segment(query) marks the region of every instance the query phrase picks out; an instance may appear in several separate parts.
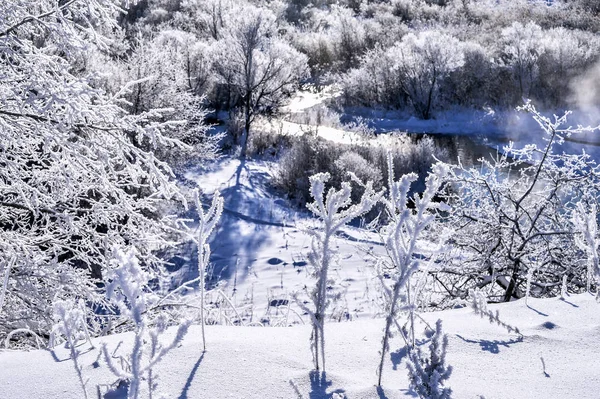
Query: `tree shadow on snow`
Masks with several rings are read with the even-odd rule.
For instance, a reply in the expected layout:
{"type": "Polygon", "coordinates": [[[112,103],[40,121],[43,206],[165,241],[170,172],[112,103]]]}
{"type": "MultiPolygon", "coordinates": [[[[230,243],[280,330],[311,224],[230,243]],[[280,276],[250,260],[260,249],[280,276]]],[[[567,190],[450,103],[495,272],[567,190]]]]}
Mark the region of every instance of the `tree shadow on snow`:
{"type": "Polygon", "coordinates": [[[198,369],[205,356],[205,352],[202,352],[201,356],[199,358],[190,372],[190,373],[186,381],[186,383],[182,390],[181,394],[179,395],[179,399],[187,399],[188,397],[188,392],[194,379],[198,369]]]}
{"type": "MultiPolygon", "coordinates": [[[[251,173],[245,162],[241,162],[231,180],[232,185],[220,189],[220,193],[224,200],[224,208],[222,216],[209,242],[211,246],[210,269],[208,270],[206,284],[209,289],[217,285],[219,281],[228,280],[235,276],[237,280],[242,280],[247,276],[251,266],[256,261],[259,251],[269,239],[273,232],[268,229],[290,227],[278,220],[273,220],[273,206],[269,198],[262,198],[259,193],[262,187],[268,187],[269,173],[255,170],[251,173]],[[247,175],[247,179],[241,179],[242,173],[247,175]]],[[[184,282],[198,277],[197,264],[198,255],[196,245],[192,242],[186,242],[166,251],[158,255],[170,264],[168,272],[179,272],[172,285],[177,286],[184,282]]],[[[180,217],[197,220],[197,214],[195,209],[191,209],[180,217]]],[[[213,196],[201,198],[204,207],[209,207],[213,196]]]]}
{"type": "Polygon", "coordinates": [[[416,398],[420,397],[418,395],[413,389],[409,388],[410,389],[400,389],[400,391],[404,393],[404,396],[408,396],[411,397],[416,398]]]}
{"type": "MultiPolygon", "coordinates": [[[[61,359],[55,349],[50,349],[49,351],[54,361],[58,363],[71,360],[71,354],[70,350],[66,353],[66,357],[65,357],[61,359]]],[[[82,355],[90,352],[94,350],[96,348],[91,346],[84,350],[79,350],[79,351],[78,355],[82,355]]],[[[64,346],[61,346],[66,350],[68,349],[64,346]]]]}
{"type": "Polygon", "coordinates": [[[564,298],[560,298],[561,301],[570,305],[576,308],[579,308],[579,306],[569,301],[564,298]]]}
{"type": "MultiPolygon", "coordinates": [[[[215,284],[220,280],[227,280],[236,275],[238,279],[243,280],[247,275],[251,266],[256,260],[259,251],[268,240],[270,236],[269,229],[279,227],[277,223],[272,223],[267,209],[261,205],[262,200],[254,197],[254,182],[250,178],[250,187],[237,184],[222,190],[221,194],[224,199],[224,212],[212,238],[211,245],[211,265],[212,269],[207,283],[211,286],[215,284]]],[[[267,179],[267,176],[255,176],[259,179],[267,179]]]]}
{"type": "Polygon", "coordinates": [[[386,395],[383,387],[379,386],[377,386],[376,389],[377,394],[379,399],[388,399],[387,395],[386,395]]]}
{"type": "Polygon", "coordinates": [[[97,397],[103,399],[126,399],[128,396],[128,390],[129,386],[126,381],[118,381],[115,386],[107,385],[97,386],[97,397]],[[106,391],[103,395],[102,388],[106,389],[106,391]]]}
{"type": "Polygon", "coordinates": [[[481,348],[481,350],[489,352],[497,355],[500,351],[500,347],[510,348],[510,346],[523,341],[523,337],[519,337],[515,339],[506,340],[500,341],[502,340],[496,340],[492,341],[488,340],[472,340],[465,338],[458,334],[456,336],[465,342],[479,344],[481,348]]]}
{"type": "Polygon", "coordinates": [[[309,399],[331,399],[341,397],[345,397],[345,390],[341,389],[337,389],[328,393],[327,390],[332,384],[331,380],[328,381],[325,372],[311,371],[309,375],[311,384],[311,390],[309,394],[309,399]]]}
{"type": "Polygon", "coordinates": [[[529,305],[525,305],[528,306],[526,307],[533,311],[542,316],[547,317],[548,317],[548,314],[542,312],[534,308],[529,305]]]}
{"type": "Polygon", "coordinates": [[[399,366],[403,359],[407,356],[408,352],[407,348],[408,347],[404,346],[399,349],[393,352],[390,352],[390,359],[392,363],[393,370],[397,370],[399,366]]]}

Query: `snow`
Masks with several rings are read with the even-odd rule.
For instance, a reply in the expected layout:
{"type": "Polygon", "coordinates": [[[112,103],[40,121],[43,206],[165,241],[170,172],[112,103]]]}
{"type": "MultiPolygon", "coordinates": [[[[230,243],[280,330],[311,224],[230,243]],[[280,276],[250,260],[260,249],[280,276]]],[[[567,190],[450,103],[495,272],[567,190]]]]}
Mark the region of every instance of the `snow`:
{"type": "MultiPolygon", "coordinates": [[[[225,199],[224,219],[212,242],[214,262],[234,268],[220,277],[227,285],[222,287],[240,310],[253,317],[253,326],[206,326],[207,352],[203,354],[200,326],[193,326],[180,346],[172,350],[156,368],[160,393],[167,398],[411,398],[415,395],[409,389],[401,338],[395,336],[391,343],[391,354],[386,358],[381,391],[375,387],[384,320],[379,317],[381,306],[365,248],[374,247],[358,229],[347,228],[337,240],[342,260],[334,272],[347,289],[339,314],[349,308],[351,321],[328,321],[325,326],[326,338],[327,373],[325,377],[311,374],[312,362],[309,346],[311,327],[294,314],[286,314],[286,307],[269,306],[270,299],[288,299],[290,293],[313,281],[308,275],[306,266],[294,266],[293,262],[305,260],[310,238],[303,230],[309,226],[306,214],[290,212],[288,204],[276,196],[266,183],[274,172],[272,163],[247,161],[241,170],[239,160],[223,160],[187,173],[186,177],[210,191],[219,188],[225,199]],[[295,324],[290,327],[258,327],[256,322],[274,325],[295,324]],[[258,204],[267,204],[273,211],[261,210],[258,204]],[[242,236],[250,242],[240,246],[238,240],[242,236]]],[[[600,358],[594,355],[600,350],[600,306],[591,295],[585,294],[561,299],[529,299],[528,305],[523,301],[488,306],[493,311],[499,310],[502,321],[519,328],[522,337],[476,316],[471,309],[465,308],[422,314],[423,319],[432,326],[439,317],[449,338],[448,361],[455,369],[449,383],[456,398],[534,399],[539,398],[595,398],[600,381],[600,358]]],[[[42,350],[28,352],[0,351],[0,398],[82,398],[82,392],[67,348],[58,348],[54,352],[42,350]]],[[[79,348],[83,353],[80,361],[90,397],[96,397],[96,391],[106,393],[116,380],[98,354],[103,342],[117,357],[125,354],[132,343],[133,333],[126,333],[94,339],[94,349],[82,344],[79,348]]],[[[167,342],[175,332],[171,329],[164,338],[167,342]]],[[[124,398],[123,393],[105,397],[124,398]]],[[[428,341],[418,341],[426,348],[428,341]]],[[[426,327],[420,322],[419,332],[426,327]]]]}
{"type": "MultiPolygon", "coordinates": [[[[328,371],[324,383],[309,372],[312,363],[308,345],[310,325],[265,328],[255,327],[207,326],[207,352],[203,354],[199,327],[194,325],[180,347],[174,349],[157,368],[159,389],[167,398],[321,398],[334,397],[334,391],[347,398],[396,398],[413,397],[409,391],[406,368],[401,358],[399,337],[391,341],[392,353],[385,365],[382,390],[379,394],[375,387],[375,374],[384,320],[367,318],[357,321],[325,324],[328,371]]],[[[600,358],[596,355],[600,349],[600,317],[599,306],[591,295],[583,294],[565,299],[529,299],[529,307],[522,301],[490,306],[491,311],[499,310],[501,318],[518,327],[524,335],[522,339],[482,320],[467,308],[424,314],[423,318],[432,325],[438,318],[442,319],[445,332],[449,334],[448,362],[455,368],[449,382],[457,398],[477,398],[481,395],[496,399],[596,398],[600,379],[600,358]]],[[[0,351],[0,398],[79,398],[83,395],[66,348],[59,348],[54,352],[40,350],[25,352],[0,351]]],[[[94,339],[96,350],[81,346],[84,377],[89,378],[88,391],[95,398],[96,385],[111,384],[115,380],[101,359],[99,367],[94,367],[100,344],[105,341],[111,351],[124,340],[116,355],[122,354],[131,343],[132,333],[94,339]]]]}
{"type": "Polygon", "coordinates": [[[317,136],[329,141],[335,142],[341,144],[354,144],[364,142],[365,140],[360,134],[339,128],[324,126],[312,126],[300,123],[292,122],[284,120],[279,120],[275,121],[263,121],[263,128],[273,131],[280,132],[284,135],[299,136],[303,135],[310,131],[316,132],[317,136]]]}
{"type": "Polygon", "coordinates": [[[341,94],[340,90],[334,86],[330,85],[318,90],[312,85],[307,85],[304,90],[298,91],[288,104],[281,108],[283,113],[301,113],[318,106],[333,100],[341,94]]]}
{"type": "MultiPolygon", "coordinates": [[[[292,302],[291,294],[315,283],[310,273],[307,257],[312,239],[307,230],[315,228],[314,219],[309,213],[296,211],[269,186],[269,182],[274,176],[276,169],[275,163],[263,161],[246,161],[242,168],[238,159],[227,159],[213,165],[188,171],[184,177],[206,189],[205,193],[210,195],[218,188],[225,201],[223,215],[210,242],[213,282],[220,282],[220,286],[250,323],[258,322],[272,324],[287,320],[297,323],[302,322],[294,311],[300,311],[294,304],[288,316],[287,304],[292,302]]],[[[330,310],[340,318],[372,317],[380,311],[381,294],[378,289],[379,283],[372,268],[373,252],[383,254],[384,248],[378,245],[378,238],[370,236],[358,228],[346,227],[334,242],[340,259],[332,268],[330,274],[338,280],[343,290],[342,299],[330,310]]],[[[183,272],[196,269],[196,247],[190,243],[182,246],[187,255],[183,261],[183,272]]],[[[190,279],[197,275],[185,275],[181,276],[190,279]]]]}
{"type": "MultiPolygon", "coordinates": [[[[495,110],[488,108],[479,110],[456,108],[436,113],[434,118],[425,120],[412,116],[405,111],[392,111],[369,108],[347,107],[340,116],[341,121],[347,123],[360,118],[377,136],[367,141],[361,134],[347,129],[342,123],[337,126],[310,126],[306,124],[289,121],[290,117],[309,113],[314,109],[326,107],[340,96],[341,92],[334,86],[327,86],[318,92],[313,89],[298,91],[288,105],[282,109],[284,116],[278,120],[261,121],[264,128],[290,135],[301,135],[311,130],[324,139],[342,144],[355,144],[386,145],[393,139],[390,134],[397,133],[469,136],[486,145],[502,152],[505,145],[512,141],[517,149],[529,144],[536,144],[540,149],[545,146],[544,136],[538,125],[529,114],[512,110],[495,110]]],[[[567,139],[561,150],[570,153],[580,153],[584,151],[596,159],[600,159],[600,136],[595,132],[576,135],[567,139]]],[[[572,126],[595,126],[599,122],[582,111],[574,111],[568,119],[572,126]]]]}

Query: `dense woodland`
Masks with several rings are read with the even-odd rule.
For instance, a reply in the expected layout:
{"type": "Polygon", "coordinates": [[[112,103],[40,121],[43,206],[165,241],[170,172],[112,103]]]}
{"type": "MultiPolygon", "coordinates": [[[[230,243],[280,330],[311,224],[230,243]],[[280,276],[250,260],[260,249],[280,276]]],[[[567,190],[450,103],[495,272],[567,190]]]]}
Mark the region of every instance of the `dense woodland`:
{"type": "MultiPolygon", "coordinates": [[[[225,157],[238,157],[242,161],[267,158],[279,166],[273,189],[319,219],[308,258],[316,279],[314,288],[294,294],[299,310],[314,327],[311,345],[317,370],[325,368],[324,326],[330,304],[335,300],[335,282],[327,272],[335,261],[333,239],[345,224],[361,225],[380,237],[388,255],[376,263],[387,303],[380,314],[386,317],[379,382],[395,319],[408,315],[412,321],[418,300],[429,310],[451,308],[473,300],[476,311],[501,324],[497,315],[488,314],[484,303],[597,291],[599,272],[597,221],[600,177],[596,160],[585,153],[564,153],[560,146],[573,135],[595,131],[570,122],[567,109],[589,115],[586,124],[596,122],[600,103],[600,3],[594,0],[146,0],[131,2],[114,0],[11,0],[0,3],[0,340],[13,348],[52,343],[60,336],[74,347],[80,338],[132,330],[137,332],[130,370],[119,370],[104,347],[104,358],[119,379],[130,382],[129,397],[138,397],[140,379],[181,340],[192,323],[205,324],[204,274],[210,263],[210,238],[224,206],[219,194],[210,199],[180,179],[187,166],[225,157]],[[441,113],[468,110],[518,110],[536,121],[544,145],[505,149],[494,160],[486,159],[475,167],[461,163],[429,138],[402,138],[388,147],[331,143],[309,132],[302,137],[285,137],[264,131],[263,120],[281,118],[280,109],[300,90],[322,91],[334,87],[340,94],[314,125],[362,110],[395,112],[403,118],[434,119],[441,113]],[[173,287],[159,251],[188,240],[198,245],[198,278],[184,287],[173,287]],[[186,296],[180,295],[195,283],[202,299],[192,318],[185,312],[186,296]],[[156,338],[170,326],[179,325],[174,343],[160,347],[156,338]],[[140,364],[144,348],[149,355],[147,367],[140,364]]],[[[450,398],[442,382],[450,376],[443,359],[446,347],[440,323],[433,332],[439,362],[432,366],[415,347],[415,328],[399,330],[410,350],[410,379],[420,398],[450,398]],[[438,380],[424,384],[436,372],[438,380]]],[[[351,128],[368,138],[374,134],[358,120],[351,128]]],[[[74,351],[75,367],[84,385],[74,351]]]]}

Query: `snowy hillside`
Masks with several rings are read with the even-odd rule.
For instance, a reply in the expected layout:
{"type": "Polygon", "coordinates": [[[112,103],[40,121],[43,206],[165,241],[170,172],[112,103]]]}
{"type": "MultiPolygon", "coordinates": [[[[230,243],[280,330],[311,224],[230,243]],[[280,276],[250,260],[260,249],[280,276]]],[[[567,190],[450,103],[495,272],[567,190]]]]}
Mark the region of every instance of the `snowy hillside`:
{"type": "Polygon", "coordinates": [[[0,399],[272,399],[484,399],[595,399],[600,393],[600,0],[0,0],[0,399]]]}
{"type": "MultiPolygon", "coordinates": [[[[211,196],[218,189],[225,201],[223,214],[211,243],[211,265],[210,278],[213,283],[221,283],[221,288],[229,296],[245,318],[245,322],[257,322],[273,324],[287,320],[291,323],[303,322],[290,295],[313,283],[309,262],[307,258],[311,240],[308,230],[316,228],[314,221],[307,212],[298,212],[269,186],[277,167],[272,162],[248,161],[240,171],[240,160],[225,159],[206,169],[191,170],[186,173],[186,178],[204,189],[207,196],[211,196]],[[287,309],[289,304],[292,308],[292,313],[287,309]]],[[[384,250],[379,237],[357,228],[346,227],[335,242],[341,259],[332,272],[343,286],[344,294],[332,310],[332,317],[342,319],[377,315],[381,310],[381,300],[373,265],[375,254],[382,254],[384,250]]],[[[195,245],[190,243],[182,246],[189,256],[184,259],[178,258],[173,260],[182,266],[182,278],[193,279],[197,261],[195,245]],[[189,269],[192,274],[184,274],[189,269]]]]}
{"type": "MultiPolygon", "coordinates": [[[[309,373],[311,361],[308,349],[309,326],[300,326],[275,328],[207,326],[207,352],[203,354],[198,326],[193,328],[180,346],[172,351],[157,368],[159,391],[167,398],[274,398],[290,399],[359,398],[396,398],[415,397],[408,389],[407,373],[398,337],[392,343],[392,352],[386,362],[383,389],[377,391],[375,371],[383,326],[382,319],[364,319],[357,321],[330,324],[326,326],[329,370],[324,378],[309,373]]],[[[431,324],[440,317],[450,340],[447,361],[455,368],[449,382],[457,399],[476,399],[482,395],[489,399],[596,399],[600,382],[600,358],[596,355],[600,350],[600,308],[591,295],[583,294],[565,299],[529,300],[529,307],[524,301],[492,306],[506,322],[518,326],[523,335],[511,334],[477,316],[469,308],[424,314],[424,319],[431,324]]],[[[54,352],[43,350],[24,352],[0,351],[0,398],[55,398],[72,399],[81,398],[81,390],[67,350],[58,349],[54,352]]],[[[89,397],[95,397],[97,384],[101,392],[115,380],[105,366],[94,367],[100,351],[81,345],[84,377],[89,378],[89,397]]],[[[115,356],[122,355],[132,339],[128,333],[93,340],[97,348],[101,342],[107,342],[111,352],[123,341],[115,356]]],[[[427,347],[428,342],[422,341],[419,346],[427,347]]],[[[115,395],[110,398],[126,397],[115,395]]]]}

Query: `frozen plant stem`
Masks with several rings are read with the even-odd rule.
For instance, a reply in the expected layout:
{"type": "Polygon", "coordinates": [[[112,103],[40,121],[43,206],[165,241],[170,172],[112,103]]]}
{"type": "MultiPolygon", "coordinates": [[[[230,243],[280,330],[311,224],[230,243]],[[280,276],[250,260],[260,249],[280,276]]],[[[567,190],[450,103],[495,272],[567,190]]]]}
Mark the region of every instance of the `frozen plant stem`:
{"type": "MultiPolygon", "coordinates": [[[[318,371],[325,371],[325,351],[324,328],[325,316],[329,301],[328,288],[329,282],[328,275],[329,269],[333,261],[334,251],[331,246],[331,241],[335,233],[347,223],[369,211],[377,202],[382,195],[374,191],[370,182],[364,185],[365,191],[359,203],[351,206],[351,186],[349,182],[344,182],[340,190],[331,187],[325,197],[325,186],[330,178],[329,173],[320,173],[310,177],[311,187],[311,194],[315,201],[307,205],[308,209],[314,213],[322,222],[322,231],[309,231],[313,236],[312,247],[308,258],[313,268],[313,274],[317,279],[315,287],[310,295],[313,305],[313,309],[309,309],[302,301],[295,297],[297,304],[310,316],[313,328],[311,343],[315,368],[318,371]]],[[[353,180],[358,181],[356,176],[352,175],[353,180]]]]}
{"type": "Polygon", "coordinates": [[[78,335],[83,330],[90,345],[89,336],[86,325],[84,305],[83,301],[76,303],[72,300],[67,301],[55,301],[54,306],[54,316],[56,323],[54,326],[51,343],[53,343],[55,334],[61,335],[65,338],[65,342],[70,351],[70,356],[77,374],[80,384],[84,394],[84,398],[87,399],[87,395],[86,386],[87,382],[83,378],[83,368],[79,362],[80,351],[77,349],[78,335]]]}
{"type": "Polygon", "coordinates": [[[406,291],[406,302],[409,312],[409,336],[407,342],[410,351],[415,346],[414,318],[414,305],[416,298],[411,294],[409,283],[411,275],[419,269],[422,261],[412,255],[436,252],[430,248],[419,247],[418,240],[422,234],[435,219],[435,210],[440,208],[441,204],[434,202],[434,197],[440,189],[444,178],[449,171],[443,164],[436,164],[426,181],[426,189],[421,196],[415,195],[413,199],[415,206],[414,211],[408,207],[409,200],[408,195],[412,183],[417,180],[417,175],[413,173],[402,176],[398,181],[394,181],[393,161],[392,156],[388,154],[388,175],[389,195],[382,200],[385,206],[390,222],[381,228],[381,233],[384,238],[384,243],[395,274],[393,287],[391,291],[384,284],[384,289],[387,294],[389,310],[387,315],[378,370],[378,386],[381,386],[381,382],[385,358],[389,350],[389,339],[392,333],[392,327],[398,315],[403,290],[406,291]]]}
{"type": "Polygon", "coordinates": [[[198,190],[194,190],[194,194],[199,221],[197,240],[198,256],[198,267],[201,302],[200,310],[201,314],[201,327],[203,350],[206,351],[204,303],[205,297],[205,271],[209,263],[210,255],[210,247],[207,241],[220,218],[223,208],[223,199],[217,191],[214,195],[211,206],[206,212],[203,209],[198,190]]]}

